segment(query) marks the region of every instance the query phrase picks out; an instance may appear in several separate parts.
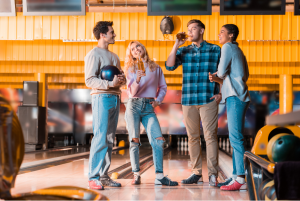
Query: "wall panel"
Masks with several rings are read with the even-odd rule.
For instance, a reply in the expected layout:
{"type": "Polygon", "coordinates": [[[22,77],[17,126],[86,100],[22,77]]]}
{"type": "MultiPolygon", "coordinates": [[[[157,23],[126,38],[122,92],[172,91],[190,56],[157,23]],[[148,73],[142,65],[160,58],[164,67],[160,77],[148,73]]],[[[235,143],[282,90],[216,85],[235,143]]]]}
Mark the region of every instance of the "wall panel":
{"type": "MultiPolygon", "coordinates": [[[[163,16],[149,16],[145,13],[93,13],[87,12],[86,16],[42,16],[25,16],[21,13],[17,13],[17,17],[0,17],[1,30],[0,33],[0,39],[3,40],[12,39],[12,40],[24,38],[24,29],[26,29],[25,39],[76,39],[80,40],[85,39],[94,39],[92,29],[96,22],[100,20],[113,20],[115,24],[115,28],[117,36],[117,40],[130,40],[134,39],[145,40],[163,40],[159,25],[163,16]],[[32,33],[34,33],[34,37],[31,37],[32,33]],[[31,24],[33,20],[33,27],[31,24]],[[26,23],[20,23],[24,21],[26,23]]],[[[199,19],[203,21],[206,26],[205,40],[217,40],[219,31],[222,25],[228,23],[236,23],[240,29],[239,40],[300,40],[299,27],[300,25],[299,20],[300,16],[294,16],[292,12],[288,12],[283,16],[279,15],[253,16],[221,16],[216,11],[209,16],[183,16],[173,17],[176,32],[168,37],[173,40],[175,34],[179,31],[187,31],[186,23],[191,19],[199,19]]]]}
{"type": "MultiPolygon", "coordinates": [[[[60,40],[47,40],[21,41],[14,40],[4,41],[0,40],[1,48],[0,60],[10,61],[11,60],[42,61],[42,60],[49,61],[83,61],[86,54],[98,44],[95,42],[64,42],[60,40]],[[26,51],[25,53],[19,50],[20,48],[24,49],[24,46],[26,51]],[[46,51],[48,55],[44,55],[46,51]]],[[[298,62],[300,57],[300,45],[299,41],[244,41],[238,41],[249,63],[250,62],[298,62]]],[[[139,41],[146,46],[150,56],[156,59],[156,61],[165,61],[173,47],[174,41],[143,40],[139,41]]],[[[110,45],[109,49],[119,55],[122,62],[125,58],[125,53],[127,46],[131,40],[125,41],[117,41],[114,45],[110,45]]],[[[218,41],[207,41],[209,42],[218,45],[218,41]]],[[[190,44],[189,41],[186,45],[190,44]]]]}
{"type": "Polygon", "coordinates": [[[277,15],[255,16],[221,16],[215,12],[208,16],[172,16],[175,27],[173,34],[163,36],[160,30],[160,22],[164,16],[147,16],[147,13],[88,13],[84,16],[23,16],[23,13],[17,13],[17,17],[0,17],[0,89],[4,86],[19,87],[22,80],[33,80],[32,74],[37,72],[48,74],[49,88],[86,88],[84,84],[84,57],[90,50],[96,46],[97,42],[63,42],[64,38],[81,41],[94,39],[92,30],[96,22],[102,20],[113,21],[117,42],[108,48],[118,55],[121,61],[121,66],[124,66],[126,48],[131,40],[140,40],[147,48],[149,54],[162,68],[168,84],[168,89],[180,90],[182,79],[182,66],[171,72],[165,69],[164,64],[173,47],[175,36],[180,31],[187,31],[187,22],[192,19],[200,19],[206,26],[204,37],[209,43],[218,44],[218,34],[222,25],[228,23],[237,24],[240,29],[239,42],[240,46],[247,58],[251,75],[248,82],[249,90],[278,90],[279,74],[294,74],[294,90],[300,90],[300,42],[300,16],[294,16],[292,12],[288,12],[283,16],[277,15]]]}
{"type": "Polygon", "coordinates": [[[25,38],[25,32],[26,34],[25,28],[26,30],[25,15],[24,17],[22,12],[19,17],[18,15],[17,22],[17,30],[18,28],[17,35],[17,39],[20,40],[24,40],[25,38]]]}

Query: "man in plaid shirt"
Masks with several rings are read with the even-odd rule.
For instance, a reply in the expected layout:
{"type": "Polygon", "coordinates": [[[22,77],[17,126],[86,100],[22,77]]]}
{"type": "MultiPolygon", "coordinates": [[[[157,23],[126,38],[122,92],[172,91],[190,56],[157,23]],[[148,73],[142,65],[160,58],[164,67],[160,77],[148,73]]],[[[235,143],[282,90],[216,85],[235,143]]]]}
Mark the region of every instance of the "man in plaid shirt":
{"type": "Polygon", "coordinates": [[[183,45],[187,39],[181,40],[177,39],[169,56],[166,62],[166,69],[170,71],[175,70],[178,66],[182,65],[182,74],[183,78],[182,91],[182,101],[183,113],[186,125],[189,141],[188,141],[190,156],[192,164],[192,175],[181,182],[185,184],[201,183],[203,182],[202,171],[202,164],[200,138],[200,121],[202,121],[204,136],[206,143],[207,162],[209,181],[209,185],[213,186],[217,186],[218,168],[218,143],[217,139],[218,121],[218,105],[222,98],[219,89],[215,82],[210,82],[208,75],[217,71],[219,61],[220,61],[221,48],[216,45],[208,43],[202,39],[203,37],[205,26],[200,20],[192,20],[187,23],[188,29],[188,38],[193,44],[179,48],[179,46],[183,45]]]}

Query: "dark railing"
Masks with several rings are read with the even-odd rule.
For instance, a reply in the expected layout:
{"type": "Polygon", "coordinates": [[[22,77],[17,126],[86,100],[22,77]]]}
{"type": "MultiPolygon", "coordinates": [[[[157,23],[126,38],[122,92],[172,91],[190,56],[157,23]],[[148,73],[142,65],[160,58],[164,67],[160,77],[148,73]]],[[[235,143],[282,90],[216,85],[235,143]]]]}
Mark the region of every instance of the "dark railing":
{"type": "Polygon", "coordinates": [[[250,152],[246,151],[244,155],[245,159],[246,157],[248,158],[252,161],[256,163],[258,165],[266,170],[273,175],[274,171],[275,164],[265,159],[250,152]]]}
{"type": "Polygon", "coordinates": [[[275,164],[265,159],[250,152],[246,151],[244,155],[244,158],[246,173],[247,184],[249,197],[250,200],[258,200],[262,199],[259,195],[260,193],[261,183],[267,179],[273,179],[273,176],[275,164]]]}

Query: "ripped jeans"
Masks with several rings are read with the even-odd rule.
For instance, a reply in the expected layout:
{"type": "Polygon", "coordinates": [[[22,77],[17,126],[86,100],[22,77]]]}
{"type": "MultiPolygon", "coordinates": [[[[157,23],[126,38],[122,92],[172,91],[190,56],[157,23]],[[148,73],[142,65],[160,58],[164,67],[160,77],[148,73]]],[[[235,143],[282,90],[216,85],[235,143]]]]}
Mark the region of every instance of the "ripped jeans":
{"type": "Polygon", "coordinates": [[[164,140],[156,139],[162,137],[161,129],[153,107],[150,103],[155,99],[135,98],[130,98],[127,103],[125,117],[127,129],[129,133],[130,143],[130,157],[132,169],[133,172],[140,172],[139,159],[139,145],[141,145],[140,140],[140,122],[142,122],[147,134],[150,143],[152,147],[153,157],[155,169],[155,173],[163,173],[163,148],[164,140]],[[133,138],[139,138],[139,143],[137,143],[132,141],[133,138]]]}

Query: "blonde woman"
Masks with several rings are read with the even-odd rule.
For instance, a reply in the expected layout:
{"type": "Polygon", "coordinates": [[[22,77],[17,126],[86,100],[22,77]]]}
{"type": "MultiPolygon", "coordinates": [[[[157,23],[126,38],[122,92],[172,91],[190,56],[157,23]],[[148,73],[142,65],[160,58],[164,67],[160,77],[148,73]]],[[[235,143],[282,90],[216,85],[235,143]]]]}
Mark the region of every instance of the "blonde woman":
{"type": "Polygon", "coordinates": [[[140,140],[140,121],[145,128],[150,143],[152,147],[154,164],[155,166],[156,175],[155,184],[158,185],[177,186],[178,182],[172,181],[163,174],[163,149],[164,139],[162,135],[160,126],[154,110],[156,106],[160,105],[166,95],[167,87],[163,73],[160,67],[154,61],[150,59],[146,49],[144,45],[137,41],[131,41],[126,51],[125,66],[125,74],[127,78],[127,91],[129,98],[126,109],[125,116],[130,142],[130,157],[134,178],[131,183],[133,185],[139,185],[141,181],[139,162],[139,146],[141,145],[140,140]],[[141,58],[146,71],[138,70],[138,66],[139,58],[141,58]]]}

